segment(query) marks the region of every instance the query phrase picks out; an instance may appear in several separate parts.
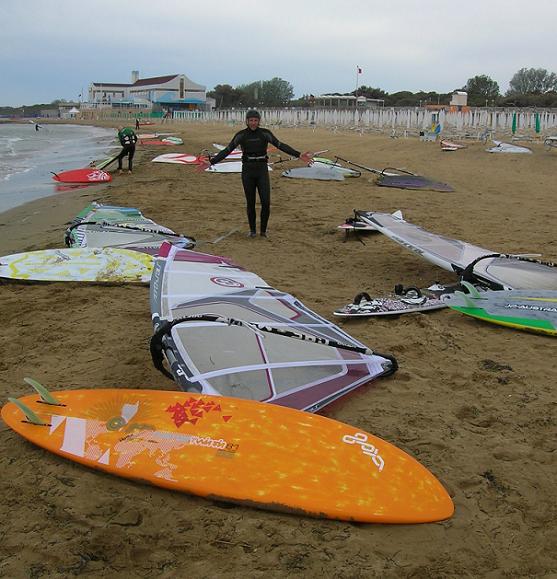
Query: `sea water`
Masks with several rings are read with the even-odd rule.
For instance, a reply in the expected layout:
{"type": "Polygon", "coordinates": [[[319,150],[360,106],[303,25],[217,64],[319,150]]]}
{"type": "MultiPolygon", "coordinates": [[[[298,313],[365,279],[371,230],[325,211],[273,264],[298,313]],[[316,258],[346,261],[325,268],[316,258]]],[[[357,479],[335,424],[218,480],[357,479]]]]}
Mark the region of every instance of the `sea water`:
{"type": "Polygon", "coordinates": [[[36,199],[56,194],[59,184],[52,180],[53,173],[86,167],[92,162],[101,160],[117,152],[121,148],[117,144],[115,130],[81,125],[45,124],[37,131],[34,123],[0,123],[0,213],[36,199]]]}

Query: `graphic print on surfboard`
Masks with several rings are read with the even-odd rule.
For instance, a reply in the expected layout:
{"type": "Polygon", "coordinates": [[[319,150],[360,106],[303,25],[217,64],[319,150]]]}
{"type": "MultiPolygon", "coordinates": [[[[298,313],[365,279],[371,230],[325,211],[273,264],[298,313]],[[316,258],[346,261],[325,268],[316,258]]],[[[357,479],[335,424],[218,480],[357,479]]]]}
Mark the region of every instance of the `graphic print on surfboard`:
{"type": "Polygon", "coordinates": [[[407,313],[422,312],[440,309],[448,306],[441,297],[453,293],[461,288],[460,284],[446,286],[436,283],[426,288],[420,289],[416,287],[405,288],[401,285],[397,285],[393,294],[380,297],[372,297],[366,292],[359,293],[351,303],[333,312],[335,316],[344,317],[363,317],[393,315],[398,315],[407,313]]]}
{"type": "Polygon", "coordinates": [[[169,153],[160,155],[151,160],[153,162],[160,163],[164,163],[181,164],[188,165],[199,164],[201,159],[199,156],[185,153],[169,153]]]}
{"type": "Polygon", "coordinates": [[[155,333],[150,344],[154,365],[164,373],[163,356],[167,360],[171,376],[184,390],[259,400],[314,412],[354,389],[380,376],[396,371],[396,360],[390,356],[373,352],[338,327],[316,314],[292,296],[271,287],[259,276],[243,269],[225,258],[201,254],[163,244],[155,264],[151,285],[151,309],[155,333]]]}
{"type": "Polygon", "coordinates": [[[87,168],[65,171],[60,173],[54,174],[52,178],[56,181],[64,183],[103,183],[112,181],[112,176],[108,173],[94,167],[87,167],[87,168]]]}
{"type": "Polygon", "coordinates": [[[423,523],[443,520],[452,516],[454,507],[449,495],[435,476],[411,456],[393,445],[365,431],[327,418],[273,405],[238,399],[155,390],[96,389],[53,392],[47,402],[34,395],[11,400],[2,409],[2,419],[14,430],[29,441],[67,459],[123,477],[142,480],[161,487],[260,508],[341,520],[383,523],[423,523]],[[35,419],[44,425],[33,424],[35,419]]]}
{"type": "Polygon", "coordinates": [[[463,282],[466,291],[458,291],[450,296],[445,296],[444,300],[447,306],[466,315],[495,324],[532,332],[557,336],[557,291],[518,290],[477,292],[469,283],[463,282]]]}
{"type": "Polygon", "coordinates": [[[150,255],[125,249],[107,248],[69,248],[34,251],[0,257],[0,277],[17,280],[28,281],[72,281],[106,283],[149,283],[153,266],[153,259],[150,255]]]}

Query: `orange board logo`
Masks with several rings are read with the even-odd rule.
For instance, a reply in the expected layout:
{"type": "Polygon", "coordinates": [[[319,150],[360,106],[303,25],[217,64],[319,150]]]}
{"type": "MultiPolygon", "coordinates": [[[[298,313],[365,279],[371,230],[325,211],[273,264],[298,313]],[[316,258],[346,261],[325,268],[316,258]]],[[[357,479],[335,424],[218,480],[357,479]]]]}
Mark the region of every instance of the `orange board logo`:
{"type": "Polygon", "coordinates": [[[232,417],[231,415],[223,415],[221,405],[212,401],[192,397],[182,403],[178,402],[168,407],[166,411],[172,414],[172,420],[178,429],[185,423],[195,425],[206,416],[209,412],[217,412],[221,413],[221,417],[224,422],[228,422],[232,417]]]}
{"type": "Polygon", "coordinates": [[[356,444],[360,445],[363,454],[370,457],[375,466],[376,466],[380,472],[383,470],[385,464],[383,459],[378,453],[379,449],[369,442],[366,434],[358,432],[354,436],[348,435],[343,436],[342,441],[348,444],[356,444]]]}

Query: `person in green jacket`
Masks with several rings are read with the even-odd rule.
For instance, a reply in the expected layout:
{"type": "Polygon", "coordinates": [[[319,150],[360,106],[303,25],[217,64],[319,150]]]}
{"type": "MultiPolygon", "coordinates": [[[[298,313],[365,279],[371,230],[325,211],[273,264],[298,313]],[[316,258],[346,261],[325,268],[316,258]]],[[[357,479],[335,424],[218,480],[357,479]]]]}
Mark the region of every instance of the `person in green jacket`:
{"type": "Polygon", "coordinates": [[[123,148],[117,158],[119,174],[122,174],[122,166],[123,158],[127,156],[128,158],[128,174],[132,173],[133,158],[135,153],[135,146],[138,139],[134,130],[129,127],[118,127],[118,138],[123,148]]]}

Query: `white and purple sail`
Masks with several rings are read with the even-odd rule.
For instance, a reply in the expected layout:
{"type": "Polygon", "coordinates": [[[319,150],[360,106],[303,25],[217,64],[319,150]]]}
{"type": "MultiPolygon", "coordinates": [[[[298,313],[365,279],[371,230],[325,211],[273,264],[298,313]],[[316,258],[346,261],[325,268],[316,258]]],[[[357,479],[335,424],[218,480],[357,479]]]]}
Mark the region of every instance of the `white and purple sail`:
{"type": "Polygon", "coordinates": [[[432,263],[462,276],[468,281],[486,285],[497,290],[529,289],[550,290],[557,290],[557,267],[552,263],[541,262],[516,255],[501,254],[469,243],[430,232],[403,219],[400,213],[390,214],[367,211],[356,211],[356,216],[362,221],[370,225],[394,241],[432,263]]]}
{"type": "Polygon", "coordinates": [[[395,358],[375,353],[331,323],[310,310],[292,296],[271,287],[259,276],[242,268],[226,258],[202,254],[163,244],[154,268],[151,284],[151,307],[155,333],[150,347],[156,367],[173,378],[184,390],[264,401],[314,412],[374,378],[393,373],[397,367],[395,358]],[[163,356],[167,362],[170,372],[163,367],[163,356]]]}

